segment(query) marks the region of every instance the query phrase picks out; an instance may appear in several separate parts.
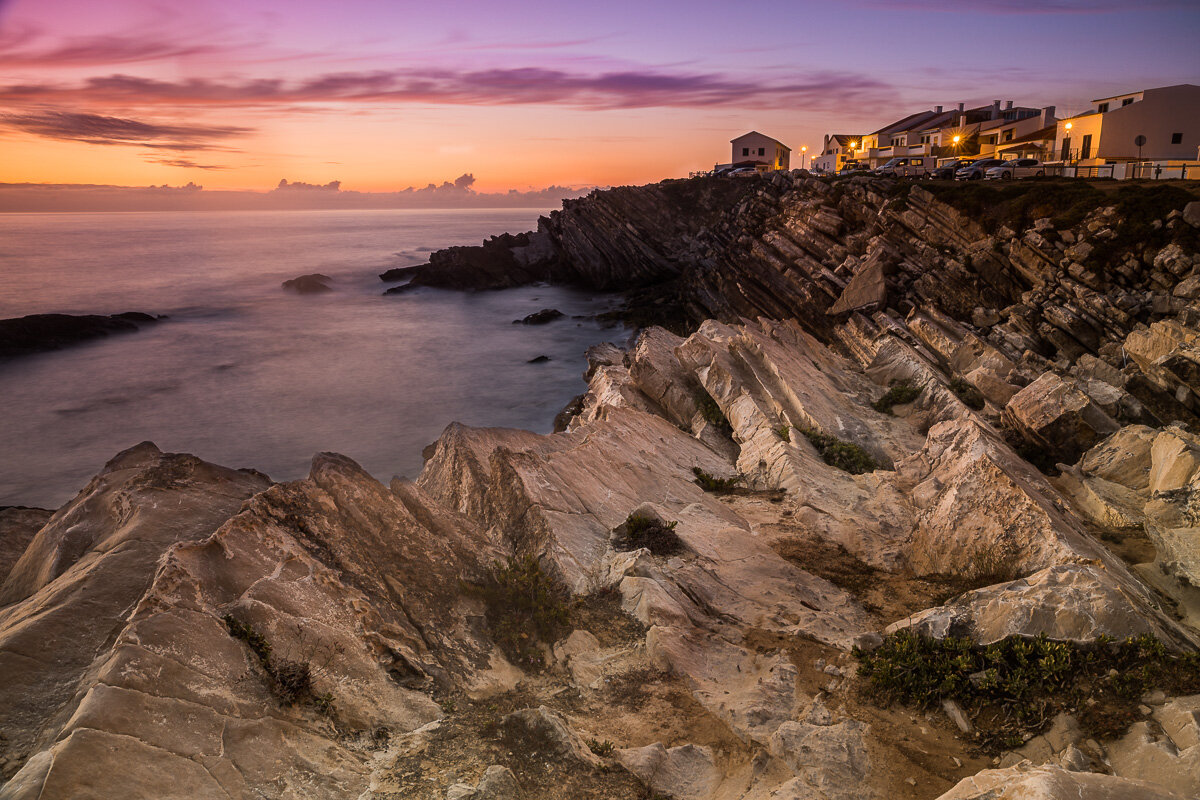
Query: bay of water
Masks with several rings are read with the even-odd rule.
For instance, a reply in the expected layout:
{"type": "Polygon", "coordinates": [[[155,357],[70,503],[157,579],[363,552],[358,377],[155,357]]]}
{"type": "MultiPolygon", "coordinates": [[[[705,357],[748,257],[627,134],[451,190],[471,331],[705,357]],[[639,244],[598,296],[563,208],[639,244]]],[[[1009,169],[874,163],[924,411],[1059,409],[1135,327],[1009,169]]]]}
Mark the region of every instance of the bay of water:
{"type": "Polygon", "coordinates": [[[616,298],[544,286],[472,294],[426,289],[388,297],[377,274],[390,267],[423,263],[433,248],[477,243],[491,234],[535,228],[540,209],[428,211],[163,212],[146,214],[0,214],[0,319],[38,313],[107,314],[137,310],[170,318],[133,334],[112,336],[66,349],[0,362],[0,504],[57,507],[71,498],[111,456],[145,439],[170,452],[188,452],[225,466],[257,468],[279,481],[303,477],[315,452],[336,451],[351,457],[384,482],[396,474],[416,477],[422,465],[421,452],[451,421],[549,432],[556,411],[583,389],[584,350],[593,343],[624,340],[626,332],[582,317],[615,307],[616,298]],[[281,288],[281,281],[315,271],[332,277],[333,292],[302,296],[281,288]],[[568,315],[545,326],[514,325],[511,321],[548,306],[568,315]],[[550,362],[526,363],[541,354],[550,362]]]}

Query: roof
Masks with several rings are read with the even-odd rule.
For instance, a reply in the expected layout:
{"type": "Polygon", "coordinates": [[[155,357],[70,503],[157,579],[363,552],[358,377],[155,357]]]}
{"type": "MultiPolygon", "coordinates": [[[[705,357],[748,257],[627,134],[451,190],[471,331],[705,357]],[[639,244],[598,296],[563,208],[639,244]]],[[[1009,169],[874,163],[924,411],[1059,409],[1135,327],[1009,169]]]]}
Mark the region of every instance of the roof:
{"type": "Polygon", "coordinates": [[[778,140],[757,131],[751,131],[729,140],[731,144],[747,137],[752,136],[759,136],[774,142],[784,149],[790,152],[792,150],[778,140]]]}
{"type": "Polygon", "coordinates": [[[1054,140],[1056,136],[1056,126],[1049,126],[1006,142],[999,143],[996,150],[1004,150],[1018,148],[1029,144],[1054,140]]]}
{"type": "Polygon", "coordinates": [[[859,142],[863,137],[860,135],[851,135],[833,134],[829,137],[836,140],[839,145],[844,146],[859,142]]]}
{"type": "Polygon", "coordinates": [[[1200,85],[1186,84],[1179,84],[1162,87],[1156,87],[1152,89],[1144,89],[1128,91],[1114,95],[1102,97],[1091,101],[1093,103],[1100,103],[1104,101],[1152,91],[1158,91],[1171,89],[1188,88],[1200,88],[1200,85]]]}
{"type": "Polygon", "coordinates": [[[927,110],[910,115],[880,129],[873,131],[871,135],[909,130],[917,124],[937,115],[937,112],[927,110]]]}

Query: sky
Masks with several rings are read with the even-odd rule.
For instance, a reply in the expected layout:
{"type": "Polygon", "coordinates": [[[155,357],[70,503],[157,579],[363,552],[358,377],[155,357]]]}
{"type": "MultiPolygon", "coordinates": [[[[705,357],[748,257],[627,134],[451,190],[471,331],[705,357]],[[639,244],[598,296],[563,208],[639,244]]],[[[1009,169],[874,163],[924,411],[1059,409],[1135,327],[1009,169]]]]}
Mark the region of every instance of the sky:
{"type": "Polygon", "coordinates": [[[1086,110],[1090,99],[1143,88],[1200,81],[1200,0],[960,0],[952,4],[915,0],[739,0],[606,0],[493,0],[485,2],[378,0],[104,0],[0,0],[0,183],[66,183],[140,186],[195,183],[209,189],[271,190],[282,178],[364,192],[394,191],[473,175],[475,191],[644,183],[687,174],[728,160],[730,139],[753,128],[779,139],[796,151],[819,148],[825,132],[862,134],[922,108],[1010,100],[1029,106],[1057,105],[1059,116],[1086,110]]]}

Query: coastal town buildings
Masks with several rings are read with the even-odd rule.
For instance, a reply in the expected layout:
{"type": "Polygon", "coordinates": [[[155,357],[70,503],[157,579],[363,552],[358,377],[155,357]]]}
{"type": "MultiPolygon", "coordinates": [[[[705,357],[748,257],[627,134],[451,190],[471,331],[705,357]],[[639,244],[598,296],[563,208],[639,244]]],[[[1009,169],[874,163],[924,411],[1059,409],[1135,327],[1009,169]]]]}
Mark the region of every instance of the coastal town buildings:
{"type": "Polygon", "coordinates": [[[828,172],[835,172],[843,168],[847,160],[853,158],[852,154],[864,136],[860,134],[825,134],[821,152],[815,155],[812,160],[813,168],[828,172]]]}

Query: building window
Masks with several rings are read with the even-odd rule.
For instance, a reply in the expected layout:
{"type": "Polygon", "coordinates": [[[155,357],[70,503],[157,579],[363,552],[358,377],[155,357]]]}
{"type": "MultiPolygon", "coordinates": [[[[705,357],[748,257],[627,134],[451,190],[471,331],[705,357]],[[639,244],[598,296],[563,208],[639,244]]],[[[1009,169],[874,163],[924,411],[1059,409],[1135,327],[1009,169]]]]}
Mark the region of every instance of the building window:
{"type": "Polygon", "coordinates": [[[1064,137],[1062,141],[1060,159],[1066,161],[1070,156],[1070,149],[1071,141],[1070,137],[1064,137]]]}
{"type": "Polygon", "coordinates": [[[1109,102],[1099,104],[1098,109],[1097,109],[1099,113],[1106,113],[1109,109],[1109,102]]]}
{"type": "Polygon", "coordinates": [[[1171,137],[1171,144],[1181,144],[1183,135],[1180,131],[1180,133],[1173,133],[1171,137]]]}
{"type": "Polygon", "coordinates": [[[1127,98],[1122,101],[1122,107],[1129,105],[1135,102],[1135,98],[1127,98]]]}
{"type": "Polygon", "coordinates": [[[750,153],[749,148],[743,148],[742,151],[742,156],[749,156],[750,153]]]}
{"type": "Polygon", "coordinates": [[[765,155],[765,148],[758,148],[758,155],[761,156],[765,155]]]}
{"type": "Polygon", "coordinates": [[[1080,159],[1087,159],[1091,157],[1091,151],[1092,135],[1088,134],[1083,136],[1080,153],[1080,159]]]}
{"type": "Polygon", "coordinates": [[[1014,131],[1010,129],[1004,132],[1004,142],[1008,142],[1012,141],[1013,137],[1014,131]]]}

